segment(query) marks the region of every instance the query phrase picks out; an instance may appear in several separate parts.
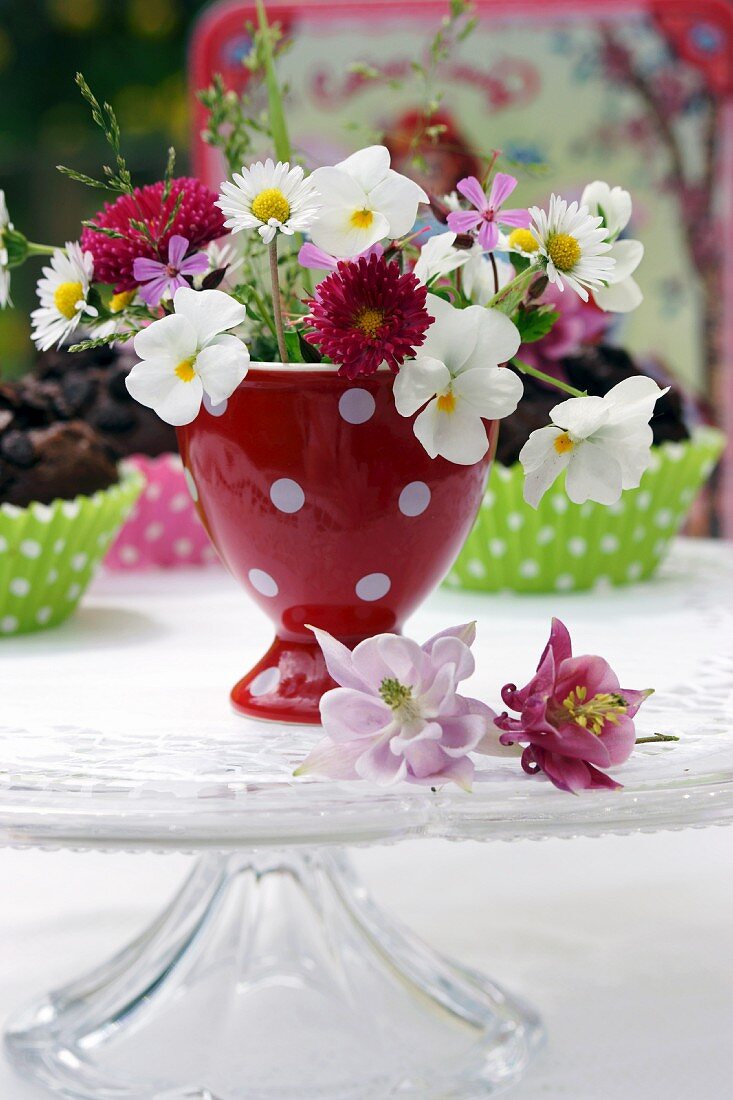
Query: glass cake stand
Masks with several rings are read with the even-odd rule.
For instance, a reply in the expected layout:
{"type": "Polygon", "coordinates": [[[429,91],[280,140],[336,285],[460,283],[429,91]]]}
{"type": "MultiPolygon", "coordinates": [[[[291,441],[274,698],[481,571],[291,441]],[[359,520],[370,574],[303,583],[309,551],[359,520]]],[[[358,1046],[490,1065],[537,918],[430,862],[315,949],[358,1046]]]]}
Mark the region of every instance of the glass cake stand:
{"type": "Polygon", "coordinates": [[[349,870],[347,848],[419,837],[480,840],[588,836],[728,823],[733,817],[733,554],[729,546],[680,542],[658,580],[642,587],[535,598],[438,593],[410,626],[418,639],[450,624],[478,617],[477,672],[470,691],[498,704],[499,685],[528,677],[544,644],[553,612],[568,622],[579,652],[602,652],[629,686],[658,689],[639,715],[639,733],[677,733],[680,743],[641,746],[619,773],[624,791],[563,795],[541,779],[524,777],[514,759],[483,760],[473,794],[402,786],[385,791],[364,784],[292,779],[292,770],[320,734],[314,728],[259,724],[227,712],[226,689],[266,638],[267,624],[219,570],[105,577],[74,622],[54,631],[16,639],[0,647],[0,840],[7,845],[196,852],[199,860],[180,893],[147,931],[116,958],[14,1019],[6,1035],[7,1051],[18,1070],[62,1097],[106,1100],[475,1100],[503,1090],[519,1078],[543,1035],[537,1015],[484,977],[441,958],[375,906],[349,870]]]}

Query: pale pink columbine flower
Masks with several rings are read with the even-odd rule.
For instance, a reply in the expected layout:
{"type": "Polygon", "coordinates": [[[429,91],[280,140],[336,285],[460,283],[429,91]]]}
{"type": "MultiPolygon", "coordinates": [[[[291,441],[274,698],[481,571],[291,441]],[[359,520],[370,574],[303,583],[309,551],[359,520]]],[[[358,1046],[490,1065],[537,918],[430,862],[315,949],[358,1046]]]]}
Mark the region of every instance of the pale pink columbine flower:
{"type": "Polygon", "coordinates": [[[485,738],[495,744],[494,713],[480,701],[457,694],[457,685],[474,672],[474,660],[470,648],[475,636],[474,622],[439,633],[422,646],[400,635],[382,634],[361,642],[352,652],[325,631],[314,629],[330,675],[340,686],[324,694],[319,705],[325,736],[294,774],[315,773],[335,779],[365,779],[386,787],[401,781],[435,786],[450,781],[470,790],[475,766],[468,754],[480,750],[485,738]]]}
{"type": "Polygon", "coordinates": [[[573,658],[569,631],[559,619],[553,619],[550,637],[533,679],[520,691],[511,683],[502,689],[503,703],[521,715],[517,720],[505,713],[496,718],[496,726],[503,731],[500,740],[502,744],[526,743],[521,760],[524,771],[531,775],[541,771],[560,789],[574,793],[584,789],[617,789],[623,786],[599,769],[621,764],[630,756],[635,743],[634,715],[651,692],[620,688],[618,677],[602,657],[587,655],[573,658]]]}
{"type": "Polygon", "coordinates": [[[210,265],[206,253],[198,252],[186,257],[189,246],[188,238],[176,234],[170,237],[168,245],[168,264],[145,257],[135,258],[133,265],[133,277],[139,284],[139,295],[151,307],[157,306],[164,297],[173,298],[176,290],[189,285],[184,275],[194,276],[207,271],[210,265]]]}
{"type": "MultiPolygon", "coordinates": [[[[306,242],[301,247],[298,254],[298,263],[306,269],[336,271],[339,259],[320,248],[311,242],[306,242]]],[[[354,262],[362,257],[368,258],[373,255],[380,257],[384,254],[384,248],[380,243],[372,246],[353,258],[354,262]]]]}
{"type": "Polygon", "coordinates": [[[472,233],[478,231],[478,243],[484,251],[490,251],[496,248],[500,238],[499,224],[526,229],[530,224],[529,210],[515,209],[501,210],[502,206],[517,186],[517,179],[509,174],[498,172],[494,177],[488,198],[478,178],[466,177],[458,182],[457,190],[474,205],[474,210],[460,210],[449,213],[447,219],[448,227],[457,234],[472,233]]]}

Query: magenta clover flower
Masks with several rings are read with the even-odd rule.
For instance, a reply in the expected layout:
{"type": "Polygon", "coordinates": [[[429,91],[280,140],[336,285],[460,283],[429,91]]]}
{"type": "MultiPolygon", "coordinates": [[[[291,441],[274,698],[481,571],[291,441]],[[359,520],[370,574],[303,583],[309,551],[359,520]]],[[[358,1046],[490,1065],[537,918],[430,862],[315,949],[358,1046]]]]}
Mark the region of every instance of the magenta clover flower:
{"type": "Polygon", "coordinates": [[[488,199],[479,180],[474,177],[465,177],[457,183],[457,190],[472,203],[475,209],[454,211],[448,214],[447,223],[450,229],[457,234],[474,233],[478,231],[478,243],[484,251],[493,251],[499,242],[499,224],[522,228],[527,228],[530,224],[530,216],[528,210],[516,209],[501,210],[502,206],[514,190],[517,184],[516,178],[508,174],[499,172],[494,177],[488,199]]]}
{"type": "Polygon", "coordinates": [[[173,235],[168,242],[168,263],[144,257],[136,257],[133,264],[133,274],[136,281],[140,284],[139,291],[141,297],[151,307],[157,306],[164,297],[173,298],[176,289],[190,285],[184,277],[204,273],[209,268],[209,261],[203,251],[186,256],[189,246],[189,239],[179,235],[173,235]]]}

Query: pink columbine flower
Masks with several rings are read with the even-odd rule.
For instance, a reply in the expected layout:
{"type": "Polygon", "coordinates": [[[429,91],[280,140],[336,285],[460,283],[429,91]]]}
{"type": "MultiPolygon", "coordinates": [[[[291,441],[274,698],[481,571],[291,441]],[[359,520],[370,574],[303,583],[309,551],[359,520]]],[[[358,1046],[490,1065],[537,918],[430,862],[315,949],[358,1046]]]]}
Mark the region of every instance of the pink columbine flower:
{"type": "Polygon", "coordinates": [[[480,701],[457,694],[457,685],[473,673],[475,663],[470,648],[475,636],[475,623],[444,630],[423,645],[394,634],[381,634],[360,643],[352,652],[324,630],[313,629],[332,677],[340,686],[323,695],[320,705],[322,723],[326,735],[294,774],[316,773],[335,779],[365,779],[386,787],[401,781],[429,785],[451,782],[470,790],[475,766],[468,754],[479,749],[483,740],[493,732],[494,713],[480,701]]]}
{"type": "Polygon", "coordinates": [[[145,257],[137,257],[133,264],[133,276],[140,285],[139,292],[144,301],[151,307],[157,306],[164,296],[172,298],[176,290],[189,285],[184,276],[201,274],[209,269],[209,260],[205,253],[201,252],[185,257],[189,247],[189,239],[179,235],[173,235],[168,242],[168,264],[145,257]]]}
{"type": "MultiPolygon", "coordinates": [[[[342,261],[319,248],[311,242],[306,242],[301,247],[298,254],[298,261],[301,266],[308,269],[336,271],[338,263],[342,261]]],[[[373,255],[380,257],[385,253],[382,245],[377,243],[356,256],[352,260],[359,260],[362,256],[368,258],[373,255]]]]}
{"type": "Polygon", "coordinates": [[[474,205],[475,210],[461,210],[448,213],[447,224],[452,231],[458,234],[472,233],[478,231],[478,242],[484,251],[490,251],[496,248],[499,241],[499,224],[515,227],[526,228],[530,225],[530,216],[528,210],[516,209],[501,210],[503,205],[517,185],[517,179],[509,174],[499,172],[494,177],[488,199],[477,177],[465,177],[457,183],[457,190],[474,205]]]}
{"type": "Polygon", "coordinates": [[[621,688],[616,675],[605,660],[597,656],[573,657],[569,632],[562,622],[553,618],[550,637],[533,679],[520,691],[512,683],[502,688],[502,697],[506,705],[521,715],[517,720],[505,713],[496,718],[496,726],[502,730],[501,744],[528,743],[522,754],[522,766],[529,775],[542,770],[559,789],[575,793],[580,790],[602,788],[617,789],[623,786],[599,769],[620,764],[627,760],[635,744],[634,715],[651,692],[621,688]]]}

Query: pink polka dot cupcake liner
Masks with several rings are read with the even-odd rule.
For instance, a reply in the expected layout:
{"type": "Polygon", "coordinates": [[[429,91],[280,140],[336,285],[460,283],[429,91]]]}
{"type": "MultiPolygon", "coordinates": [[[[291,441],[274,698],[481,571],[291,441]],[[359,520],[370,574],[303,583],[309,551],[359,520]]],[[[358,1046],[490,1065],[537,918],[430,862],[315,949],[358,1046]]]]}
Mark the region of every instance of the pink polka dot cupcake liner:
{"type": "Polygon", "coordinates": [[[105,567],[124,571],[209,565],[219,560],[196,513],[181,459],[177,454],[166,454],[153,458],[142,455],[133,455],[125,461],[143,475],[146,485],[129,517],[105,558],[105,567]]]}

